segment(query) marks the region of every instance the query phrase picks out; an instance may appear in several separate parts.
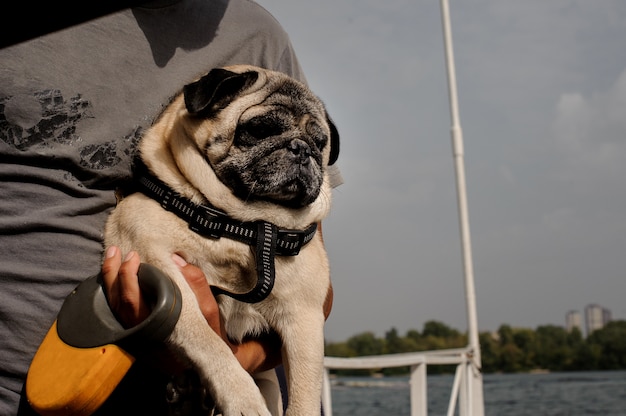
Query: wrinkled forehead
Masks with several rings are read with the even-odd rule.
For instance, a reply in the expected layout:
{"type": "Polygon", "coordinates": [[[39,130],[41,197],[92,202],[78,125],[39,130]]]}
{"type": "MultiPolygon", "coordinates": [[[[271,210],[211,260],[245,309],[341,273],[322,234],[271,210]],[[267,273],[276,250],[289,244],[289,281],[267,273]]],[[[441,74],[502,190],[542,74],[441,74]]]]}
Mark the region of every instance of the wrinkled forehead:
{"type": "Polygon", "coordinates": [[[323,119],[325,113],[323,105],[319,99],[311,92],[296,81],[289,79],[285,79],[279,85],[274,85],[263,101],[246,109],[242,114],[241,119],[248,119],[265,113],[269,111],[274,111],[289,114],[299,119],[305,115],[323,119]]]}

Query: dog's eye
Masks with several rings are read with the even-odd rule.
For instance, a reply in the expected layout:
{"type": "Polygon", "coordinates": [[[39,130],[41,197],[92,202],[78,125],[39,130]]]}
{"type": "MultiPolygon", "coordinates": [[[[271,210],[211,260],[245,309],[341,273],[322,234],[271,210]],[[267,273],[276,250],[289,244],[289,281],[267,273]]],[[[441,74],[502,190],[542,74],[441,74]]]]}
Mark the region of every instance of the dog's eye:
{"type": "Polygon", "coordinates": [[[264,139],[273,136],[279,135],[283,133],[287,130],[287,126],[286,126],[274,117],[260,116],[261,117],[256,117],[250,120],[242,126],[242,130],[249,135],[257,139],[264,139]]]}

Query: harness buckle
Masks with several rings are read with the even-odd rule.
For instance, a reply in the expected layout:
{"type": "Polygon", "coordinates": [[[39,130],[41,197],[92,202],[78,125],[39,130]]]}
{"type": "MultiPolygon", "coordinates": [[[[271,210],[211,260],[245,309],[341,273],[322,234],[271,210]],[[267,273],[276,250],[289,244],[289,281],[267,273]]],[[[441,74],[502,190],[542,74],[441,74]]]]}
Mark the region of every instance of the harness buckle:
{"type": "Polygon", "coordinates": [[[286,256],[294,256],[298,255],[300,250],[308,241],[305,240],[310,230],[278,230],[277,249],[278,254],[286,256]]]}

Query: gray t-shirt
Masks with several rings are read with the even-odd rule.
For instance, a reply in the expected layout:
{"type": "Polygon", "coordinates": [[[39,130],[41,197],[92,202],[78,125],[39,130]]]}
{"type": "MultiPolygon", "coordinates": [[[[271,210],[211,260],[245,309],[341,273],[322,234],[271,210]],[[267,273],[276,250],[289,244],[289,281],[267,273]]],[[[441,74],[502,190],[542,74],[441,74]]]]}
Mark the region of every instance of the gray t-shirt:
{"type": "MultiPolygon", "coordinates": [[[[129,174],[129,163],[133,147],[141,133],[182,86],[214,67],[235,64],[251,64],[282,71],[299,79],[304,78],[286,34],[270,14],[251,0],[183,0],[163,7],[128,9],[0,50],[0,265],[0,415],[16,415],[24,381],[31,359],[56,316],[64,299],[79,282],[99,271],[102,252],[102,230],[107,216],[115,204],[114,190],[129,174]]],[[[157,376],[143,376],[134,382],[130,373],[101,414],[159,414],[164,400],[161,381],[157,376]]],[[[131,373],[141,373],[144,369],[134,368],[131,373]]],[[[28,414],[22,404],[19,414],[28,414]]]]}

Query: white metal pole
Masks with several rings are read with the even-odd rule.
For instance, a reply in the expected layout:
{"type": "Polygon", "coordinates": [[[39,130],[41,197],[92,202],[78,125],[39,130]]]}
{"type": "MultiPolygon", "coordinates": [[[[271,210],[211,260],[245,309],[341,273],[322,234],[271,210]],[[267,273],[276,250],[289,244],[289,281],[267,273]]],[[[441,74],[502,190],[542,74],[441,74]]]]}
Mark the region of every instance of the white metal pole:
{"type": "Polygon", "coordinates": [[[472,384],[472,404],[471,415],[476,416],[483,416],[484,412],[482,380],[482,376],[480,372],[481,360],[477,321],[473,268],[467,199],[464,160],[464,153],[462,131],[459,116],[456,79],[448,0],[440,0],[442,17],[444,40],[449,92],[449,98],[451,118],[451,133],[455,165],[459,216],[466,298],[468,326],[469,345],[473,352],[473,362],[478,367],[473,370],[473,380],[466,380],[472,384]]]}
{"type": "Polygon", "coordinates": [[[410,392],[411,416],[427,416],[428,403],[427,396],[427,366],[426,362],[422,362],[415,365],[411,366],[410,385],[410,392]]]}
{"type": "Polygon", "coordinates": [[[323,412],[325,416],[332,416],[332,408],[331,387],[329,373],[328,368],[324,368],[323,379],[322,402],[322,406],[323,412]]]}

